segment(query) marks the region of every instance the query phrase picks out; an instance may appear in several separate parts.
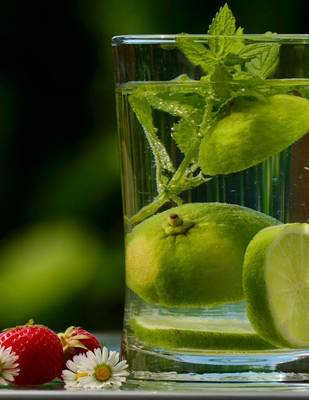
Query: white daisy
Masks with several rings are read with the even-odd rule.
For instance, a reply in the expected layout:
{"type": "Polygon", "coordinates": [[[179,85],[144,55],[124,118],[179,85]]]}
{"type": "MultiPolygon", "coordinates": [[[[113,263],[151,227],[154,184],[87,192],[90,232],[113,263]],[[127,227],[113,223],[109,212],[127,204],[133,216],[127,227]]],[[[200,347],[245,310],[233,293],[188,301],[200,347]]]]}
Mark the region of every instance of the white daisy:
{"type": "Polygon", "coordinates": [[[109,352],[107,348],[103,346],[103,349],[98,348],[93,351],[89,351],[85,354],[75,356],[72,361],[68,361],[66,365],[69,369],[63,371],[62,375],[66,388],[102,389],[118,389],[125,382],[129,372],[127,371],[128,365],[125,360],[119,362],[119,353],[115,351],[109,352]]]}
{"type": "Polygon", "coordinates": [[[65,387],[68,388],[77,388],[80,386],[79,383],[79,377],[80,373],[78,371],[78,362],[79,356],[74,356],[73,361],[69,360],[67,361],[66,365],[68,369],[62,371],[62,377],[65,383],[65,387]]]}
{"type": "Polygon", "coordinates": [[[13,352],[11,347],[6,348],[2,346],[0,348],[0,385],[7,385],[12,382],[13,382],[15,378],[14,377],[18,375],[20,370],[18,367],[20,365],[16,362],[18,358],[18,355],[14,352],[13,352]]]}

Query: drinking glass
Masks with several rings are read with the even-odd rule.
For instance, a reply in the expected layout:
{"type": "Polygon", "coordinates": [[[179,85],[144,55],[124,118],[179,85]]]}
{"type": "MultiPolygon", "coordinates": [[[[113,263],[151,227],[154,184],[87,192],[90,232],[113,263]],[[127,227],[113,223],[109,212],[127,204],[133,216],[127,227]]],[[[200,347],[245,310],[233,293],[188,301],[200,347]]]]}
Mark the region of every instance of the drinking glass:
{"type": "MultiPolygon", "coordinates": [[[[117,117],[121,163],[122,192],[126,251],[126,279],[127,283],[121,355],[129,361],[132,379],[168,381],[238,382],[306,380],[309,372],[309,349],[274,345],[256,332],[247,315],[247,299],[242,286],[242,266],[248,244],[257,231],[274,223],[309,222],[309,144],[308,127],[309,113],[292,112],[286,106],[290,121],[304,123],[302,135],[285,146],[285,134],[275,133],[282,114],[277,112],[275,103],[309,98],[309,35],[243,35],[245,45],[259,45],[272,46],[279,54],[267,79],[259,76],[249,82],[244,74],[250,61],[236,60],[231,55],[230,66],[235,65],[235,78],[231,82],[220,72],[209,80],[203,70],[203,65],[195,65],[180,48],[177,42],[183,35],[136,35],[114,37],[112,41],[115,73],[117,117]],[[238,118],[244,118],[244,127],[251,117],[262,135],[245,144],[240,138],[239,150],[235,149],[235,142],[224,154],[224,166],[218,150],[225,139],[225,133],[236,128],[238,118]],[[208,159],[217,156],[211,167],[201,167],[201,152],[206,140],[201,131],[207,124],[207,106],[218,118],[206,131],[210,138],[218,136],[208,151],[208,159]],[[193,236],[194,230],[205,213],[211,215],[204,229],[208,231],[208,237],[202,228],[193,236]],[[175,247],[166,248],[168,239],[176,247],[187,241],[184,253],[177,258],[175,247]],[[245,243],[235,250],[243,235],[243,223],[252,230],[245,243]],[[247,213],[261,217],[261,225],[246,217],[247,213]],[[264,156],[257,156],[259,145],[263,142],[264,156]],[[234,234],[235,242],[230,249],[226,243],[234,234]],[[185,220],[188,215],[192,216],[192,225],[185,220]],[[155,236],[160,233],[164,246],[155,236]],[[207,273],[214,267],[216,272],[207,273]],[[222,142],[219,136],[221,128],[222,142]],[[250,338],[245,340],[247,332],[250,338]]],[[[186,35],[186,40],[203,45],[206,50],[210,42],[223,40],[238,41],[238,37],[213,37],[205,35],[186,35]]]]}

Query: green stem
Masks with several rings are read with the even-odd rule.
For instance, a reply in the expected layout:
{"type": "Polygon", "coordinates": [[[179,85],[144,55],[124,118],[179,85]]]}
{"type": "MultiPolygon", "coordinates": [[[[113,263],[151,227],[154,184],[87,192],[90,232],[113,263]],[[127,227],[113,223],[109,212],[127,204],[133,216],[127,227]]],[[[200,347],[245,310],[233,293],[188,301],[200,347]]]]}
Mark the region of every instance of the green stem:
{"type": "Polygon", "coordinates": [[[179,185],[181,181],[184,177],[187,171],[187,169],[192,162],[193,159],[200,145],[201,140],[199,137],[192,145],[184,158],[173,176],[169,182],[167,186],[167,191],[169,191],[173,193],[180,194],[179,189],[181,189],[181,185],[179,185]]]}
{"type": "MultiPolygon", "coordinates": [[[[202,138],[207,136],[212,128],[214,123],[214,119],[212,115],[212,104],[210,101],[205,110],[198,137],[192,144],[173,176],[164,188],[153,201],[153,202],[144,207],[128,220],[130,224],[134,225],[153,215],[159,208],[169,201],[173,200],[178,206],[182,201],[178,196],[180,193],[191,188],[186,185],[185,189],[183,182],[186,176],[188,168],[196,157],[202,138]]],[[[192,182],[192,187],[196,186],[192,182]]]]}
{"type": "Polygon", "coordinates": [[[154,214],[158,209],[166,203],[169,199],[167,192],[161,192],[149,205],[145,206],[129,219],[129,224],[134,225],[140,222],[154,214]]]}

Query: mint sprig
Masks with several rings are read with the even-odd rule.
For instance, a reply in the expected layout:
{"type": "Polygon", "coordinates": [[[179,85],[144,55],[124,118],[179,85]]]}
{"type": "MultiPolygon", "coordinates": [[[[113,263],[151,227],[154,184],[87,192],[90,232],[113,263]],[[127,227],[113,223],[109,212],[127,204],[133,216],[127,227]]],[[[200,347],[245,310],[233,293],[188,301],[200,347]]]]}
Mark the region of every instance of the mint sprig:
{"type": "MultiPolygon", "coordinates": [[[[182,201],[180,195],[185,191],[194,188],[212,179],[203,175],[198,163],[198,156],[201,141],[209,136],[216,123],[225,115],[227,108],[231,101],[240,96],[252,96],[260,99],[264,97],[263,82],[273,74],[278,64],[279,56],[279,45],[269,40],[265,42],[247,44],[243,36],[243,28],[237,27],[235,17],[226,3],[214,17],[208,29],[208,36],[201,38],[183,34],[176,37],[176,45],[186,58],[201,71],[201,77],[199,81],[192,80],[188,77],[183,75],[168,84],[142,84],[135,88],[129,98],[129,102],[144,131],[154,157],[156,169],[156,177],[157,195],[153,202],[143,208],[129,220],[130,224],[135,224],[157,212],[160,207],[169,201],[179,205],[182,201]],[[153,122],[153,110],[158,110],[177,118],[171,129],[171,136],[184,157],[178,166],[174,166],[168,153],[158,136],[158,131],[153,122]],[[241,80],[241,88],[237,85],[241,80]]],[[[265,39],[272,38],[269,34],[265,39]]]]}

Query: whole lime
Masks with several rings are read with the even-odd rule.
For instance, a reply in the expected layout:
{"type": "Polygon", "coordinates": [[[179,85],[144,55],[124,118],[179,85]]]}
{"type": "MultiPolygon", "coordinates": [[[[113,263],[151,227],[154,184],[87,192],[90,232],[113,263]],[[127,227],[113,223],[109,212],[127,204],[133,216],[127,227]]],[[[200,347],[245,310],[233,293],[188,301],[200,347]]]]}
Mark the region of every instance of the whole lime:
{"type": "Polygon", "coordinates": [[[230,301],[235,301],[243,298],[242,281],[242,267],[244,254],[248,243],[255,234],[263,228],[279,223],[278,221],[262,213],[241,206],[221,203],[190,203],[166,211],[151,217],[138,225],[126,236],[126,279],[128,287],[147,302],[168,306],[187,306],[196,307],[230,301]]]}
{"type": "Polygon", "coordinates": [[[199,164],[204,174],[214,176],[220,174],[227,174],[244,170],[265,160],[271,156],[283,150],[309,132],[309,100],[296,96],[283,94],[270,96],[264,101],[245,98],[236,100],[229,114],[217,123],[210,135],[202,140],[199,153],[199,164]]]}

